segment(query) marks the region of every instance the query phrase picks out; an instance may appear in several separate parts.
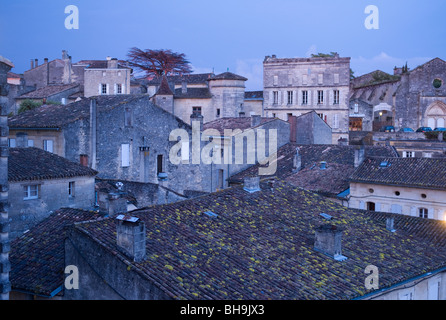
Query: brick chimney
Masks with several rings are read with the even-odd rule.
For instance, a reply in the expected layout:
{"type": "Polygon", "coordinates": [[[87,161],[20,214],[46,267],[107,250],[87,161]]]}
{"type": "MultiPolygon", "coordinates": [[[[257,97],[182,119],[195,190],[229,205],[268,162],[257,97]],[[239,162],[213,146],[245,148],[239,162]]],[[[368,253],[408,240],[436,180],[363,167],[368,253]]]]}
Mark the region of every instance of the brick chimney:
{"type": "Polygon", "coordinates": [[[84,154],[81,154],[80,157],[80,164],[84,166],[88,167],[88,155],[84,154]]]}
{"type": "Polygon", "coordinates": [[[38,59],[35,59],[35,67],[38,67],[38,59]]]}
{"type": "Polygon", "coordinates": [[[119,249],[133,260],[133,261],[138,262],[145,260],[146,254],[146,232],[145,223],[138,218],[122,214],[116,217],[117,225],[117,245],[119,249]]]}
{"type": "Polygon", "coordinates": [[[323,224],[315,230],[315,237],[314,250],[322,253],[333,258],[338,261],[342,261],[348,258],[342,256],[342,237],[343,231],[334,225],[323,224]]]}
{"type": "Polygon", "coordinates": [[[186,81],[182,81],[182,92],[183,94],[187,93],[187,83],[186,81]]]}
{"type": "Polygon", "coordinates": [[[107,60],[107,68],[110,69],[117,69],[118,67],[118,60],[115,58],[111,58],[113,59],[107,60]]]}

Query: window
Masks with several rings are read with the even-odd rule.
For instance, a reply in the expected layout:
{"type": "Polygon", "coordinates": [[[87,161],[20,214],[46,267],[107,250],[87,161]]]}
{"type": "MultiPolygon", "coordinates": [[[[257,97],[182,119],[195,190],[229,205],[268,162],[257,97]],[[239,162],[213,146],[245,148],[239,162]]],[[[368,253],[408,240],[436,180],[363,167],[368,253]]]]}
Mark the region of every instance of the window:
{"type": "Polygon", "coordinates": [[[278,76],[274,76],[273,79],[273,85],[276,86],[278,85],[278,76]]]}
{"type": "Polygon", "coordinates": [[[129,167],[130,165],[130,145],[128,144],[122,144],[121,147],[121,166],[124,167],[129,167]]]}
{"type": "Polygon", "coordinates": [[[279,92],[277,91],[273,91],[273,104],[278,104],[279,102],[279,92]]]}
{"type": "Polygon", "coordinates": [[[157,176],[158,174],[163,172],[163,155],[158,155],[157,158],[157,176]]]}
{"type": "Polygon", "coordinates": [[[367,202],[367,210],[370,211],[375,211],[375,203],[373,202],[367,202]]]}
{"type": "Polygon", "coordinates": [[[400,196],[400,192],[398,191],[396,191],[395,194],[396,196],[400,196]]]}
{"type": "Polygon", "coordinates": [[[333,100],[333,104],[339,104],[340,101],[339,96],[340,98],[340,94],[339,90],[334,90],[333,93],[334,94],[333,98],[334,96],[333,100]]]}
{"type": "Polygon", "coordinates": [[[16,147],[16,139],[12,138],[11,138],[9,139],[8,140],[8,146],[12,148],[16,147]]]}
{"type": "Polygon", "coordinates": [[[51,140],[44,140],[43,143],[43,149],[48,152],[53,152],[53,141],[51,140]]]}
{"type": "Polygon", "coordinates": [[[125,108],[125,126],[127,127],[131,127],[133,124],[132,109],[130,108],[125,108]]]}
{"type": "Polygon", "coordinates": [[[334,129],[338,129],[339,127],[339,116],[338,114],[334,114],[333,117],[333,127],[334,129]]]}
{"type": "Polygon", "coordinates": [[[288,105],[292,105],[293,103],[293,91],[288,91],[287,94],[287,103],[288,105]]]}
{"type": "Polygon", "coordinates": [[[219,118],[220,116],[220,110],[218,107],[216,110],[216,117],[219,118]]]}
{"type": "Polygon", "coordinates": [[[411,151],[403,151],[403,158],[414,158],[415,156],[415,152],[411,151]]]}
{"type": "Polygon", "coordinates": [[[116,87],[116,92],[117,94],[121,94],[123,93],[122,88],[122,84],[117,84],[116,87]]]}
{"type": "Polygon", "coordinates": [[[442,85],[442,80],[440,79],[435,79],[433,82],[433,84],[434,88],[439,89],[442,85]]]}
{"type": "Polygon", "coordinates": [[[28,141],[28,147],[34,147],[34,140],[30,139],[28,141]]]}
{"type": "Polygon", "coordinates": [[[355,114],[359,113],[359,105],[360,104],[356,103],[354,105],[354,112],[355,114]]]}
{"type": "Polygon", "coordinates": [[[39,185],[27,185],[29,186],[24,186],[24,200],[27,200],[38,199],[39,195],[39,185]]]}
{"type": "Polygon", "coordinates": [[[302,105],[307,105],[308,103],[308,92],[309,91],[305,90],[303,91],[302,92],[302,105]]]}
{"type": "Polygon", "coordinates": [[[101,84],[101,93],[102,95],[106,95],[107,93],[107,84],[101,84]]]}
{"type": "Polygon", "coordinates": [[[318,90],[317,92],[318,98],[318,104],[323,104],[324,102],[324,92],[322,90],[318,90]]]}
{"type": "Polygon", "coordinates": [[[337,84],[339,83],[339,74],[334,74],[334,83],[337,84]]]}
{"type": "Polygon", "coordinates": [[[75,182],[73,181],[71,182],[69,182],[68,187],[68,194],[70,198],[74,197],[75,195],[75,182]]]}
{"type": "Polygon", "coordinates": [[[192,108],[193,110],[192,109],[193,114],[201,115],[202,113],[202,108],[198,106],[196,106],[192,108]]]}
{"type": "Polygon", "coordinates": [[[419,217],[424,218],[428,218],[428,209],[426,208],[419,208],[419,217]]]}

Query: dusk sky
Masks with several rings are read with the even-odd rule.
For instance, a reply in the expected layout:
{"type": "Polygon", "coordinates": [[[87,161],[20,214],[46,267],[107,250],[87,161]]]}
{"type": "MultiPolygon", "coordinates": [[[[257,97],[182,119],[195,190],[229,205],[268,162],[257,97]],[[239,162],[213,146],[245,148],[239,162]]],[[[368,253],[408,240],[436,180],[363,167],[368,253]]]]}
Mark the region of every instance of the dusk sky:
{"type": "Polygon", "coordinates": [[[67,50],[75,62],[85,59],[104,59],[108,56],[125,59],[129,48],[134,46],[144,49],[169,49],[186,54],[196,73],[209,72],[221,73],[227,70],[248,77],[247,90],[263,90],[263,60],[265,56],[275,54],[282,58],[306,57],[313,53],[337,52],[344,57],[351,57],[351,66],[356,76],[379,69],[392,74],[394,66],[402,66],[407,62],[411,69],[436,57],[446,60],[446,0],[335,0],[277,0],[273,1],[257,0],[165,0],[161,1],[143,0],[116,1],[112,0],[1,0],[0,13],[0,54],[16,64],[12,72],[21,73],[30,68],[30,59],[38,58],[41,64],[44,58],[52,60],[61,57],[62,50],[67,50]],[[65,29],[65,7],[69,5],[75,5],[79,10],[79,29],[65,29]],[[375,5],[379,10],[379,29],[367,29],[364,24],[368,15],[364,11],[368,5],[375,5]]]}

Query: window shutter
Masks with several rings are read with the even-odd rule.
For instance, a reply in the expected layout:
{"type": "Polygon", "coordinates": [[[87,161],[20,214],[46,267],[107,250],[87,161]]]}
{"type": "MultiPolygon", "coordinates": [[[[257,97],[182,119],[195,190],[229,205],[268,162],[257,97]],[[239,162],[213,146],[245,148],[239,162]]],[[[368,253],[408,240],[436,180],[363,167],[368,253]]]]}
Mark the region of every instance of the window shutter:
{"type": "Polygon", "coordinates": [[[103,84],[99,83],[98,88],[98,94],[101,95],[102,95],[102,85],[103,84]]]}
{"type": "Polygon", "coordinates": [[[130,165],[130,158],[129,160],[130,154],[130,145],[128,144],[122,144],[121,147],[121,163],[122,167],[129,167],[130,165]]]}
{"type": "Polygon", "coordinates": [[[377,212],[381,211],[381,204],[377,202],[375,205],[375,211],[379,211],[377,212]]]}
{"type": "Polygon", "coordinates": [[[434,208],[428,208],[428,218],[430,219],[434,219],[434,208]]]}
{"type": "Polygon", "coordinates": [[[364,201],[359,201],[359,209],[365,210],[363,209],[365,209],[365,205],[364,201]]]}
{"type": "Polygon", "coordinates": [[[333,119],[333,128],[337,129],[338,127],[339,129],[339,116],[338,114],[334,114],[333,119]]]}
{"type": "Polygon", "coordinates": [[[117,93],[117,84],[114,84],[114,95],[118,94],[117,93]]]}
{"type": "Polygon", "coordinates": [[[109,84],[106,84],[106,93],[107,95],[110,94],[110,89],[109,86],[110,88],[109,84]]]}
{"type": "Polygon", "coordinates": [[[121,93],[123,94],[127,94],[127,93],[126,90],[125,92],[126,88],[125,84],[122,84],[121,87],[121,93]]]}
{"type": "Polygon", "coordinates": [[[407,157],[407,152],[405,151],[402,152],[402,157],[405,158],[407,157]]]}
{"type": "Polygon", "coordinates": [[[411,207],[411,216],[417,216],[416,207],[411,207]]]}

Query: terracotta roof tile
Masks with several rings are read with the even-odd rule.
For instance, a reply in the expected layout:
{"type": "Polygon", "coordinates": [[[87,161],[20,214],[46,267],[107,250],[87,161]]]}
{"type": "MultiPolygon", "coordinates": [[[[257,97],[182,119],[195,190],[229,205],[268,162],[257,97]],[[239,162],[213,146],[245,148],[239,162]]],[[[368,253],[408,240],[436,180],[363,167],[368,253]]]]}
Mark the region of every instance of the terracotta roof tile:
{"type": "Polygon", "coordinates": [[[147,259],[142,263],[131,262],[117,250],[114,219],[80,224],[75,227],[76,232],[84,233],[124,261],[172,298],[193,300],[208,299],[218,300],[233,299],[287,300],[292,299],[351,299],[361,297],[370,292],[364,288],[364,269],[371,264],[378,266],[380,274],[380,290],[398,283],[446,266],[446,247],[437,246],[430,241],[433,230],[445,243],[446,227],[441,221],[426,223],[423,230],[414,233],[410,230],[417,227],[416,223],[404,224],[405,217],[399,217],[402,227],[393,233],[386,230],[384,217],[359,210],[349,209],[308,191],[277,181],[272,188],[268,183],[261,183],[261,191],[249,194],[240,186],[194,199],[132,212],[134,216],[145,222],[147,230],[147,259]],[[320,225],[328,223],[319,214],[326,213],[333,217],[330,223],[344,230],[342,254],[348,259],[340,262],[314,250],[314,229],[320,225]],[[219,216],[214,219],[205,216],[204,211],[211,211],[219,216]]]}

